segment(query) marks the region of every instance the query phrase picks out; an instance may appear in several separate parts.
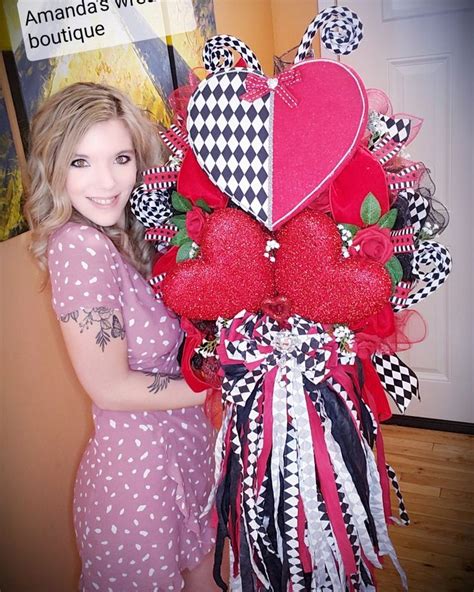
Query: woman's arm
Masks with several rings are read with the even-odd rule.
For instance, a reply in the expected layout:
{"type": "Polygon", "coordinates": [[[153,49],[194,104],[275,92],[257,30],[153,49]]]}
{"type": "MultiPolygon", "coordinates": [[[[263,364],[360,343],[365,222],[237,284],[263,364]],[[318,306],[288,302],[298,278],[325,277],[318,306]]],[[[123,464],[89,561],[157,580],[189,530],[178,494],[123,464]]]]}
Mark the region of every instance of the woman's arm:
{"type": "Polygon", "coordinates": [[[127,349],[127,340],[122,330],[123,320],[120,311],[101,308],[95,309],[80,309],[61,318],[60,324],[68,352],[75,371],[82,385],[97,406],[104,409],[122,411],[142,411],[165,410],[196,406],[204,403],[206,392],[194,393],[183,380],[170,380],[167,376],[151,375],[130,369],[128,364],[127,349]],[[110,325],[115,315],[116,330],[109,332],[110,340],[96,340],[97,333],[100,329],[99,323],[94,323],[94,318],[107,318],[108,313],[110,325]]]}

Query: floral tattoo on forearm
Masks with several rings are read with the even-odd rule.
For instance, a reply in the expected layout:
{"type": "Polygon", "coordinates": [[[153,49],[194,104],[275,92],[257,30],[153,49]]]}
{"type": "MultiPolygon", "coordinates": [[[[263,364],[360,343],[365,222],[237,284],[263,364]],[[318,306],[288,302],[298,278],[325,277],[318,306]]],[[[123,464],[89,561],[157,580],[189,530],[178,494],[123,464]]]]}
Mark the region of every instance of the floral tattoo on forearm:
{"type": "Polygon", "coordinates": [[[120,338],[122,341],[125,337],[125,331],[119,319],[112,309],[104,307],[99,307],[95,308],[78,310],[61,316],[60,318],[62,322],[66,322],[73,321],[78,323],[81,333],[93,327],[100,327],[95,337],[97,345],[104,351],[107,344],[113,339],[120,338]],[[84,315],[79,315],[81,311],[84,315]]]}
{"type": "MultiPolygon", "coordinates": [[[[65,323],[72,321],[78,324],[81,333],[89,329],[94,326],[100,328],[95,337],[96,343],[103,352],[107,344],[113,339],[119,338],[123,340],[125,337],[125,331],[118,317],[111,309],[104,307],[99,307],[88,309],[81,309],[61,316],[60,320],[65,323]]],[[[181,378],[178,376],[168,375],[155,372],[145,372],[145,375],[153,378],[152,382],[147,388],[149,392],[155,394],[167,388],[170,380],[181,378]]]]}

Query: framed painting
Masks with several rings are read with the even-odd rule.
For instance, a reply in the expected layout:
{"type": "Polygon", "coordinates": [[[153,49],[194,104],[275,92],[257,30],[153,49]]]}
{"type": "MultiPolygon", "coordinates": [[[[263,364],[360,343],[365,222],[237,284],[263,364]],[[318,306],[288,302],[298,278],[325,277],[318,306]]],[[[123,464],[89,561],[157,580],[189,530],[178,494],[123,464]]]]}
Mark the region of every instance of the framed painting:
{"type": "MultiPolygon", "coordinates": [[[[169,13],[173,10],[187,9],[187,30],[176,32],[172,22],[168,28],[152,31],[153,24],[143,20],[139,23],[142,30],[148,26],[148,38],[129,43],[30,61],[16,5],[13,0],[7,0],[4,5],[5,17],[16,71],[10,83],[18,93],[19,98],[15,105],[18,118],[26,120],[26,127],[40,104],[54,92],[74,82],[83,81],[99,82],[115,86],[127,93],[136,104],[150,112],[157,121],[169,126],[172,114],[168,98],[174,89],[188,81],[190,72],[201,64],[202,49],[207,38],[216,33],[213,0],[164,0],[162,10],[169,13]]],[[[4,202],[21,200],[21,177],[17,168],[9,176],[11,184],[13,178],[17,178],[16,184],[2,200],[2,207],[4,202]]],[[[4,186],[6,177],[4,172],[8,156],[2,149],[1,157],[0,181],[4,186]]],[[[3,218],[0,231],[3,235],[3,218]]],[[[22,135],[27,138],[27,131],[22,135]]],[[[54,0],[60,3],[64,0],[54,0]]]]}

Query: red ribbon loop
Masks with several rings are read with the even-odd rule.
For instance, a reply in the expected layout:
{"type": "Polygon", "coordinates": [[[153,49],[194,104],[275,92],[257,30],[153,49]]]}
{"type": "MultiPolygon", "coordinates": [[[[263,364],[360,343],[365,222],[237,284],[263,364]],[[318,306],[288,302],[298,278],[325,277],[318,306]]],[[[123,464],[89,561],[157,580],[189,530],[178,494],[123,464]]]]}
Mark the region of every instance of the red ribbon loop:
{"type": "Polygon", "coordinates": [[[298,100],[289,92],[288,87],[300,81],[301,77],[300,71],[296,69],[292,69],[284,72],[278,76],[273,78],[268,78],[253,74],[248,74],[245,81],[245,86],[246,92],[240,96],[240,99],[252,102],[272,92],[276,93],[291,109],[298,105],[298,100]]]}

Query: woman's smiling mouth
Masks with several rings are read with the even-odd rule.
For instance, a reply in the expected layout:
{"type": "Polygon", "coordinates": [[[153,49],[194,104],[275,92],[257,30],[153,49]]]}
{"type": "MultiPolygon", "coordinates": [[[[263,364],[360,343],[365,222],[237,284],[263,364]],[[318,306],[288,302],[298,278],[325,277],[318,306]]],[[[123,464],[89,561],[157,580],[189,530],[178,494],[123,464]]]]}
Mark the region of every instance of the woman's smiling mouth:
{"type": "Polygon", "coordinates": [[[106,207],[112,205],[118,200],[119,196],[118,194],[114,196],[106,198],[90,197],[88,197],[89,200],[98,205],[106,207]]]}

